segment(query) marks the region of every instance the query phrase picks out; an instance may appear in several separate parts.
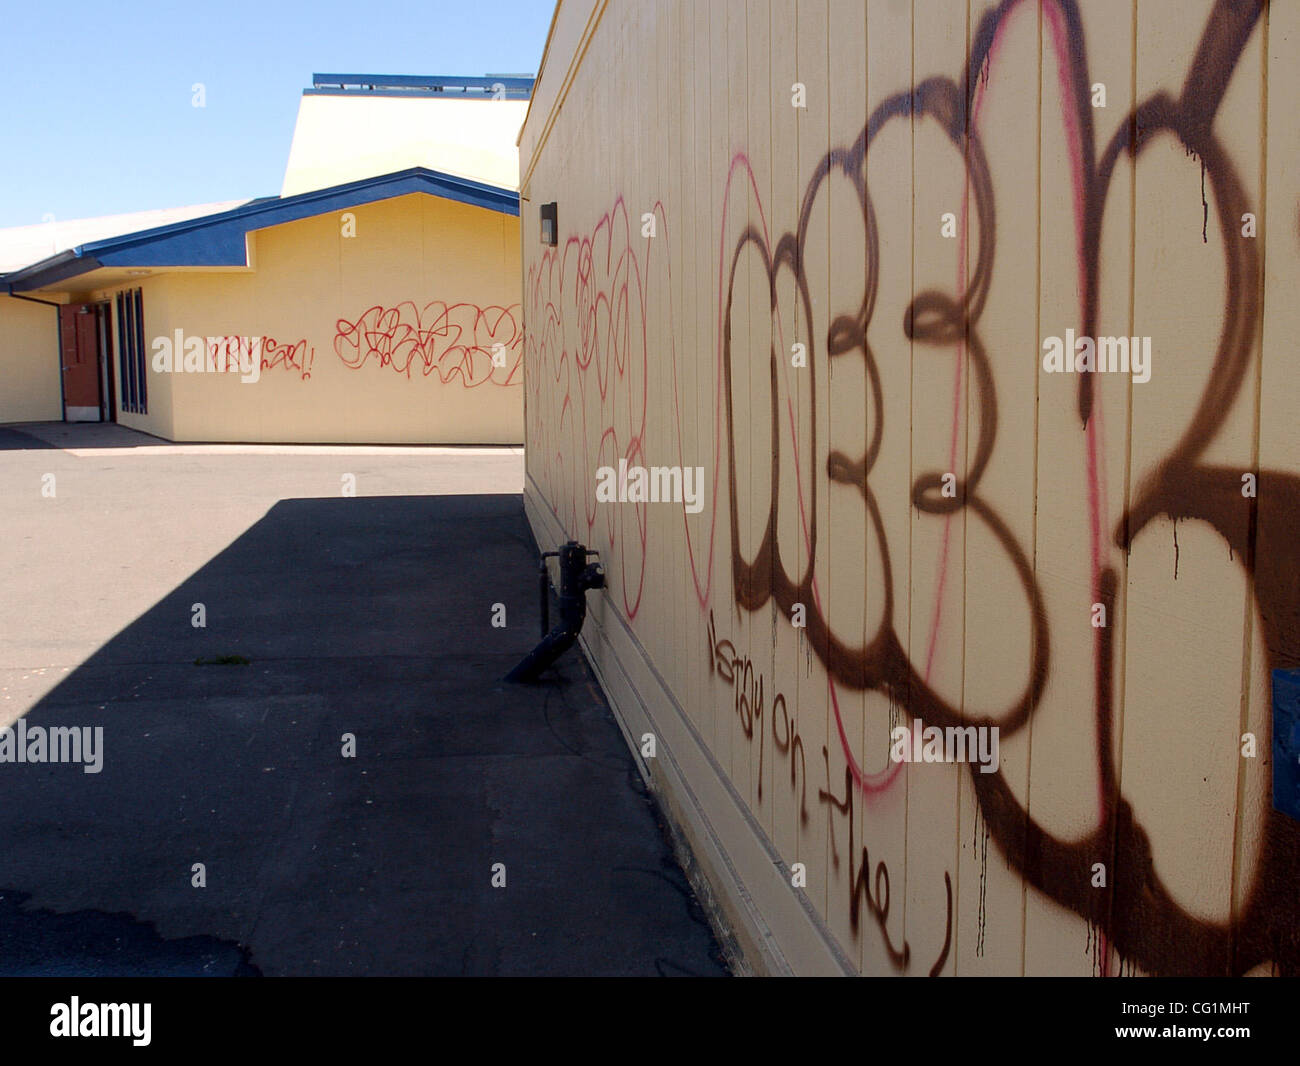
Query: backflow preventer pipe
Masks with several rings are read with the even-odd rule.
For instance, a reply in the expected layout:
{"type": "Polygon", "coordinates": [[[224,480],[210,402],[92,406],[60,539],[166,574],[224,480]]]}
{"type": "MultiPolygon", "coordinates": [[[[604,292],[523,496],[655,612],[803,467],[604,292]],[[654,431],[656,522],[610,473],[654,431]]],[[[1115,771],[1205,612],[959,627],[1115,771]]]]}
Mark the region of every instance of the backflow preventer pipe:
{"type": "Polygon", "coordinates": [[[575,541],[569,541],[554,552],[543,553],[540,560],[539,583],[543,639],[506,677],[507,682],[535,682],[540,674],[575,643],[586,617],[586,592],[590,589],[605,588],[604,572],[598,562],[587,563],[587,557],[599,555],[575,541]],[[546,559],[552,556],[557,557],[560,574],[560,585],[558,594],[559,624],[548,632],[550,582],[546,559]]]}

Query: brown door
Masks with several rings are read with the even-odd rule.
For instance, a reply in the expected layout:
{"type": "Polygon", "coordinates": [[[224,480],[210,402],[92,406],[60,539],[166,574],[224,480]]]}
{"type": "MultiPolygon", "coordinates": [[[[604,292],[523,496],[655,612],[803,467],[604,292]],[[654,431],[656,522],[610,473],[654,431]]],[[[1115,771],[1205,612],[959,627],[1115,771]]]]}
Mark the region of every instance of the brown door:
{"type": "Polygon", "coordinates": [[[98,317],[90,304],[72,304],[61,307],[62,368],[65,421],[99,421],[101,416],[100,363],[98,349],[98,317]]]}

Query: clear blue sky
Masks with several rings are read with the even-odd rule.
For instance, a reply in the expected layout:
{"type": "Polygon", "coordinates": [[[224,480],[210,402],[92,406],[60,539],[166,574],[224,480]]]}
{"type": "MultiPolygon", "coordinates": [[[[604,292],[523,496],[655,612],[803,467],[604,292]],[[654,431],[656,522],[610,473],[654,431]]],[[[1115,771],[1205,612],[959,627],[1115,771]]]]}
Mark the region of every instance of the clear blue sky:
{"type": "Polygon", "coordinates": [[[6,3],[0,20],[4,57],[4,103],[0,111],[0,227],[39,223],[46,214],[68,219],[279,193],[301,93],[315,72],[406,74],[536,73],[554,5],[550,0],[356,0],[347,4],[332,0],[215,0],[205,3],[182,0],[131,0],[110,4],[71,0],[58,5],[6,3]],[[206,87],[206,107],[192,107],[192,84],[206,87]]]}

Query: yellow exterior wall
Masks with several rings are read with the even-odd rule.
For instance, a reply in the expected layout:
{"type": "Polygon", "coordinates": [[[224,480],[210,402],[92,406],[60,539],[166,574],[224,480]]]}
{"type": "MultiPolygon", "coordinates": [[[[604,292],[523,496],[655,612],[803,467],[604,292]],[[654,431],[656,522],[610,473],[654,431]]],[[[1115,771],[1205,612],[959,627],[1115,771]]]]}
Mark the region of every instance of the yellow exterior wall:
{"type": "Polygon", "coordinates": [[[0,295],[0,377],[4,381],[0,393],[0,423],[62,419],[62,413],[56,308],[0,295]]]}
{"type": "MultiPolygon", "coordinates": [[[[273,227],[253,234],[252,270],[244,272],[172,271],[144,279],[144,306],[150,362],[148,417],[121,416],[121,422],[180,441],[414,443],[518,443],[522,441],[522,342],[517,275],[518,218],[415,193],[332,214],[273,227]],[[152,366],[156,338],[175,338],[176,329],[189,337],[218,338],[265,338],[256,381],[243,382],[239,373],[159,373],[152,366]]],[[[225,341],[226,350],[237,354],[240,342],[225,341]]]]}
{"type": "Polygon", "coordinates": [[[369,94],[359,97],[331,95],[304,95],[301,102],[281,193],[285,197],[418,166],[513,190],[518,185],[518,158],[515,142],[527,105],[525,101],[423,97],[409,98],[369,94]]]}
{"type": "Polygon", "coordinates": [[[643,764],[688,836],[750,963],[760,970],[886,974],[1300,973],[1300,823],[1271,809],[1271,669],[1299,667],[1300,376],[1293,344],[1300,270],[1294,203],[1300,136],[1285,120],[1300,85],[1300,10],[1177,0],[752,3],[561,2],[521,141],[528,513],[544,548],[571,536],[600,551],[610,586],[591,603],[584,645],[637,751],[652,732],[658,748],[643,764]],[[890,761],[890,729],[916,723],[1000,728],[1000,767],[890,761]],[[703,505],[599,502],[597,468],[619,463],[703,467],[703,505]],[[1151,338],[1150,376],[1045,372],[1043,341],[1066,334],[1151,338]],[[540,246],[538,208],[558,202],[559,245],[540,246]]]}
{"type": "MultiPolygon", "coordinates": [[[[122,409],[123,399],[119,345],[119,323],[116,295],[120,288],[78,294],[81,300],[110,300],[113,333],[115,389],[117,400],[117,423],[170,440],[175,439],[174,390],[172,376],[146,372],[146,411],[142,414],[126,412],[122,409]]],[[[169,307],[167,280],[165,276],[154,276],[139,279],[129,286],[122,287],[127,291],[141,290],[146,355],[153,337],[170,334],[172,320],[169,307]]]]}

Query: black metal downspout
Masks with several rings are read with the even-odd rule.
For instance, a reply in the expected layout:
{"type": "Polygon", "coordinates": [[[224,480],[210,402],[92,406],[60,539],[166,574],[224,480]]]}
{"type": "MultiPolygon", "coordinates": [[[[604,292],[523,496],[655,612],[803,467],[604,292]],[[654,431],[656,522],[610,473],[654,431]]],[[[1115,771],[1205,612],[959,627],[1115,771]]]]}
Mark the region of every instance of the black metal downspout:
{"type": "Polygon", "coordinates": [[[58,303],[22,295],[13,291],[12,283],[6,283],[5,287],[8,296],[17,299],[49,306],[56,308],[56,354],[59,366],[60,408],[61,418],[66,418],[66,399],[64,387],[62,364],[63,353],[62,346],[61,309],[63,305],[58,303]]]}
{"type": "Polygon", "coordinates": [[[506,677],[507,682],[535,682],[541,673],[574,644],[580,632],[586,616],[586,591],[605,587],[604,575],[599,563],[587,563],[587,557],[599,554],[574,541],[569,541],[554,552],[542,553],[539,585],[541,596],[543,639],[506,677]],[[549,578],[546,561],[549,556],[558,556],[561,581],[558,595],[559,625],[547,632],[549,609],[549,578]]]}

